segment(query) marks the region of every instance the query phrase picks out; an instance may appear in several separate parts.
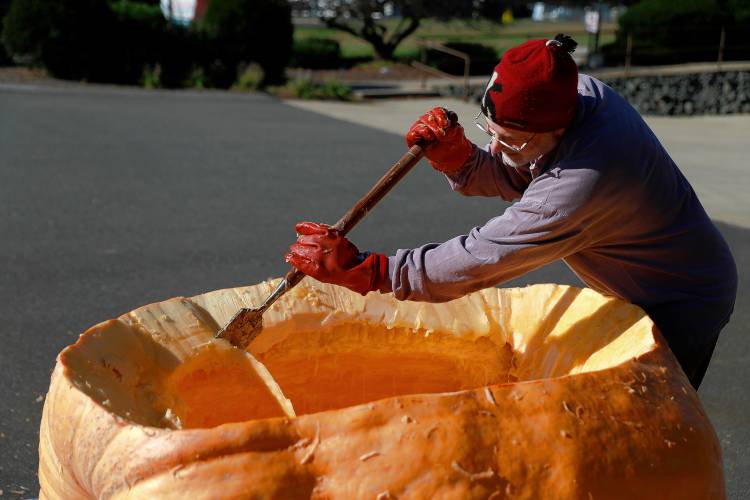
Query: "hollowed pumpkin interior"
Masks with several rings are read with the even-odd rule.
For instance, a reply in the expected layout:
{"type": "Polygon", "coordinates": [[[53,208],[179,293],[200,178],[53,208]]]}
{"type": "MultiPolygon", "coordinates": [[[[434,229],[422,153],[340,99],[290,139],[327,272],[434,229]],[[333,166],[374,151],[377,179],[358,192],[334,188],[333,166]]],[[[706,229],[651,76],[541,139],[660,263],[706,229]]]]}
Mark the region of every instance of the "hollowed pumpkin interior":
{"type": "MultiPolygon", "coordinates": [[[[114,321],[96,327],[63,355],[67,373],[78,387],[116,414],[143,425],[186,428],[211,427],[230,422],[332,410],[400,395],[452,392],[491,385],[605,369],[649,350],[654,342],[649,323],[639,309],[599,298],[594,307],[574,303],[576,298],[562,295],[545,307],[519,307],[507,311],[508,318],[493,312],[491,331],[480,334],[379,324],[353,318],[308,328],[280,323],[268,328],[276,340],[251,356],[222,342],[206,341],[176,350],[174,341],[127,321],[114,321]]],[[[475,315],[475,307],[465,309],[475,315]]]]}
{"type": "MultiPolygon", "coordinates": [[[[325,329],[295,333],[257,357],[266,367],[291,403],[297,415],[342,408],[398,395],[449,392],[507,382],[512,379],[512,350],[508,344],[498,347],[486,337],[469,340],[436,333],[430,335],[404,328],[388,329],[379,325],[345,324],[325,329]]],[[[226,422],[284,415],[283,411],[245,357],[237,350],[212,345],[199,351],[168,376],[164,396],[185,427],[207,427],[226,422]]]]}

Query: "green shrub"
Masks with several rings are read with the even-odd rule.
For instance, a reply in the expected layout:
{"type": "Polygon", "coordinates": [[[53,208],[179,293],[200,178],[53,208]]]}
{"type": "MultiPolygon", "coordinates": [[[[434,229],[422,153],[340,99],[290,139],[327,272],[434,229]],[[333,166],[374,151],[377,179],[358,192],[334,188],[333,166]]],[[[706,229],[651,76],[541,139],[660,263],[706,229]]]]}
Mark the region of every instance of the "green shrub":
{"type": "Polygon", "coordinates": [[[283,98],[313,99],[332,100],[351,100],[352,89],[346,84],[336,81],[331,81],[320,83],[314,82],[308,79],[294,79],[289,81],[284,86],[273,86],[268,88],[271,93],[283,98]]]}
{"type": "MultiPolygon", "coordinates": [[[[206,59],[204,46],[200,37],[200,33],[186,27],[175,25],[167,25],[165,30],[161,35],[159,45],[153,48],[161,69],[160,80],[162,88],[179,88],[185,86],[190,79],[196,67],[202,67],[206,59]]],[[[196,86],[191,84],[190,87],[196,86]]]]}
{"type": "Polygon", "coordinates": [[[192,88],[199,89],[203,89],[209,86],[209,81],[206,72],[202,66],[195,65],[191,67],[191,68],[186,78],[182,82],[182,87],[192,88]]]}
{"type": "MultiPolygon", "coordinates": [[[[114,24],[110,37],[111,42],[106,55],[112,65],[111,71],[107,80],[122,83],[133,83],[143,76],[144,70],[147,66],[160,66],[161,52],[165,40],[167,23],[158,5],[150,5],[127,0],[119,0],[110,4],[115,17],[114,24]]],[[[108,64],[100,60],[100,64],[108,64]]]]}
{"type": "Polygon", "coordinates": [[[286,0],[212,0],[209,4],[204,21],[204,27],[207,35],[211,40],[214,59],[210,64],[209,72],[216,81],[230,86],[236,79],[238,66],[242,63],[257,62],[264,70],[264,85],[283,82],[285,69],[291,54],[293,29],[290,5],[286,0]]]}
{"type": "Polygon", "coordinates": [[[252,63],[240,72],[240,75],[237,81],[232,88],[236,90],[247,91],[251,91],[258,90],[262,85],[264,78],[264,73],[262,67],[256,63],[252,63]]]}
{"type": "Polygon", "coordinates": [[[14,0],[4,21],[3,41],[8,52],[17,58],[36,64],[43,65],[52,75],[64,78],[79,79],[104,80],[111,65],[103,62],[108,54],[106,48],[112,41],[111,32],[116,17],[107,3],[100,0],[14,0]]]}
{"type": "Polygon", "coordinates": [[[727,7],[728,13],[733,19],[736,24],[743,25],[750,23],[750,0],[727,0],[727,7]]]}
{"type": "Polygon", "coordinates": [[[295,67],[314,69],[335,69],[341,67],[341,50],[339,42],[333,39],[321,38],[309,38],[294,42],[291,59],[289,65],[295,67]]]}
{"type": "MultiPolygon", "coordinates": [[[[0,66],[8,66],[12,65],[12,60],[5,50],[4,45],[0,42],[0,66]]],[[[1,30],[2,26],[2,22],[0,20],[0,40],[2,35],[1,30]]]]}
{"type": "Polygon", "coordinates": [[[0,2],[0,66],[10,65],[12,62],[9,56],[5,50],[2,40],[3,23],[5,16],[7,13],[7,6],[5,7],[2,6],[2,2],[0,2]]]}
{"type": "Polygon", "coordinates": [[[4,21],[3,42],[9,53],[33,65],[41,65],[56,77],[69,79],[119,83],[136,83],[143,77],[144,67],[157,63],[158,53],[166,23],[158,5],[151,5],[125,0],[110,3],[100,0],[14,0],[4,21]]]}
{"type": "Polygon", "coordinates": [[[157,64],[153,66],[148,66],[144,67],[142,76],[141,81],[142,86],[149,89],[158,88],[162,86],[161,81],[161,66],[157,64]]]}
{"type": "MultiPolygon", "coordinates": [[[[498,61],[498,56],[494,48],[477,43],[457,42],[448,42],[443,45],[449,48],[468,54],[470,58],[470,74],[475,75],[484,75],[491,74],[498,61]]],[[[432,49],[427,49],[427,64],[445,72],[456,75],[462,75],[464,72],[464,60],[456,56],[432,49]]]]}
{"type": "Polygon", "coordinates": [[[350,86],[341,82],[335,81],[327,81],[320,86],[319,93],[320,97],[325,99],[342,100],[350,100],[351,98],[352,90],[350,86]]]}
{"type": "Polygon", "coordinates": [[[315,84],[309,80],[303,79],[296,79],[289,82],[287,86],[291,92],[291,96],[302,99],[310,99],[314,98],[315,88],[315,84]]]}
{"type": "Polygon", "coordinates": [[[239,66],[251,62],[259,63],[264,69],[264,84],[283,81],[285,67],[291,51],[292,29],[289,6],[286,0],[212,0],[204,25],[187,28],[167,24],[157,0],[12,0],[10,9],[3,23],[2,40],[10,55],[26,64],[44,67],[52,76],[68,79],[165,87],[198,86],[227,88],[237,80],[239,66]]]}
{"type": "Polygon", "coordinates": [[[744,41],[749,27],[741,24],[749,21],[744,16],[750,14],[747,0],[731,0],[727,2],[719,0],[683,0],[676,2],[669,0],[644,0],[630,7],[620,18],[616,40],[602,48],[608,64],[620,64],[624,61],[627,38],[630,33],[633,38],[631,62],[638,65],[680,63],[694,61],[711,61],[717,58],[721,28],[725,27],[727,52],[723,55],[727,59],[736,59],[750,56],[746,49],[744,55],[740,49],[744,41]]]}

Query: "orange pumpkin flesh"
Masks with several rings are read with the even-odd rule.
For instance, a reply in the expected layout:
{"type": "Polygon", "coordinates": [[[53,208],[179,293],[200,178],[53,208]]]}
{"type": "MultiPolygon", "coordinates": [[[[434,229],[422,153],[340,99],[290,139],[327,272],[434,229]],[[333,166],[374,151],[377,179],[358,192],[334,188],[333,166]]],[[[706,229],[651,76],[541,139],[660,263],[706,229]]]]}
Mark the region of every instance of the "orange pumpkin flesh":
{"type": "Polygon", "coordinates": [[[637,308],[586,290],[550,285],[504,290],[490,289],[444,305],[400,303],[385,295],[358,296],[342,289],[307,281],[265,315],[265,329],[248,355],[210,338],[238,307],[260,302],[271,283],[153,304],[90,329],[60,355],[45,405],[40,436],[40,493],[43,498],[202,498],[267,496],[281,498],[500,498],[722,498],[724,489],[719,443],[696,395],[649,319],[637,308]]]}
{"type": "Polygon", "coordinates": [[[270,391],[242,351],[216,343],[211,343],[181,364],[167,378],[160,402],[174,413],[176,427],[184,428],[213,427],[224,423],[285,416],[283,407],[270,391]]]}
{"type": "MultiPolygon", "coordinates": [[[[412,332],[404,328],[390,329],[374,325],[348,324],[307,332],[297,332],[258,357],[290,400],[297,415],[343,408],[390,397],[409,394],[450,392],[509,382],[514,378],[510,374],[513,352],[508,343],[498,349],[486,336],[470,341],[441,334],[426,335],[412,332]]],[[[166,414],[173,427],[182,428],[212,427],[225,423],[286,416],[284,409],[244,353],[221,342],[212,341],[197,350],[162,380],[155,379],[154,409],[157,414],[166,414]]]]}

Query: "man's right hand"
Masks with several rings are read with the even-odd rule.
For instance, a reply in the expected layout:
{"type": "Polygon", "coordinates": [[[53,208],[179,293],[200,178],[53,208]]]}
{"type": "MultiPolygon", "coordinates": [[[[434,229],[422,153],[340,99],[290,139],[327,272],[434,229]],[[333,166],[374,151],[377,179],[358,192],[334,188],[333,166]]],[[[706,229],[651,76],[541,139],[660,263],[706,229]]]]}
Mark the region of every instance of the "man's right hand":
{"type": "Polygon", "coordinates": [[[285,260],[307,275],[323,282],[344,286],[363,295],[378,289],[383,281],[388,280],[388,260],[385,255],[373,253],[361,254],[354,244],[334,229],[324,224],[309,222],[300,222],[295,227],[298,234],[297,242],[291,245],[289,253],[285,255],[285,260]]]}
{"type": "Polygon", "coordinates": [[[465,137],[463,128],[455,119],[455,114],[441,107],[436,107],[420,117],[411,127],[405,136],[408,147],[420,143],[426,146],[425,155],[433,168],[447,174],[456,174],[461,170],[473,151],[473,144],[465,137]],[[450,120],[452,115],[455,120],[450,120]]]}

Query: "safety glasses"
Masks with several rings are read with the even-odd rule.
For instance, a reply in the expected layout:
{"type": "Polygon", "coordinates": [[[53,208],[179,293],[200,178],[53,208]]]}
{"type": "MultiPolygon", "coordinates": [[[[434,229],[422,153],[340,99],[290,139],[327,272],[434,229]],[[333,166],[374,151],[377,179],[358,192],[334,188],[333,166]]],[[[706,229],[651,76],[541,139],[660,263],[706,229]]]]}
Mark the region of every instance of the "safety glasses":
{"type": "Polygon", "coordinates": [[[498,143],[516,153],[517,153],[523,150],[535,136],[537,134],[533,134],[529,137],[520,145],[514,145],[509,143],[502,140],[493,132],[488,129],[487,126],[480,122],[480,117],[484,117],[481,111],[477,114],[474,119],[475,125],[486,134],[493,140],[498,142],[498,143]]]}

